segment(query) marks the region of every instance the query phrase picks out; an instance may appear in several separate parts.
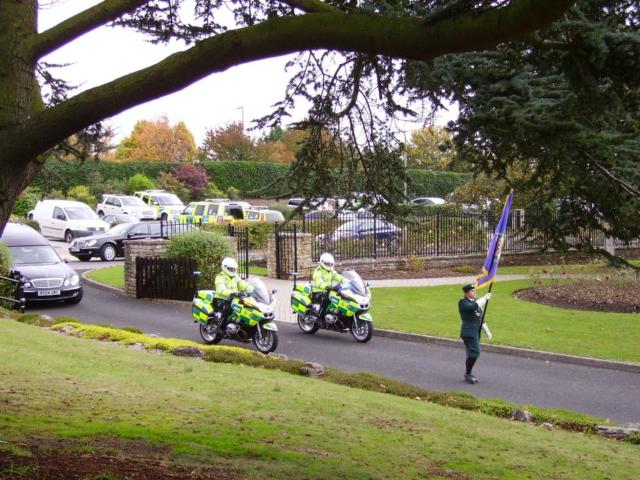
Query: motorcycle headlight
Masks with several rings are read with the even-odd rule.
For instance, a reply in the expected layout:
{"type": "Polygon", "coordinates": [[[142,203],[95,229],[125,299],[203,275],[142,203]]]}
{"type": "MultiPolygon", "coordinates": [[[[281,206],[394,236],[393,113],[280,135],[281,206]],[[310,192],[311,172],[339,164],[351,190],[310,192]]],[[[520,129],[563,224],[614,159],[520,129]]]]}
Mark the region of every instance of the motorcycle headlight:
{"type": "Polygon", "coordinates": [[[97,241],[94,239],[92,240],[88,240],[90,241],[85,242],[85,247],[90,247],[96,244],[97,241]]]}

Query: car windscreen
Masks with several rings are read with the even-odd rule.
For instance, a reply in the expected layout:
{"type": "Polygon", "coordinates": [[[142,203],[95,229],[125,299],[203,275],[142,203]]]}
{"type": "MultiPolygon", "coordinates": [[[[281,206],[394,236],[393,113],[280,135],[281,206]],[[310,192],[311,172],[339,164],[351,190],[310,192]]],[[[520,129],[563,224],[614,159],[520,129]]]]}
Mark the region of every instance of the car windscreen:
{"type": "Polygon", "coordinates": [[[123,206],[145,206],[145,205],[140,198],[131,196],[129,197],[120,197],[121,202],[122,201],[123,206]]]}
{"type": "Polygon", "coordinates": [[[343,282],[349,284],[349,287],[355,294],[365,296],[367,295],[367,288],[364,282],[357,272],[351,270],[343,272],[343,282]]]}
{"type": "Polygon", "coordinates": [[[90,208],[86,207],[65,207],[64,210],[66,214],[68,219],[73,220],[93,220],[99,218],[90,208]]]}
{"type": "Polygon", "coordinates": [[[256,278],[252,278],[247,281],[254,289],[251,294],[254,299],[260,303],[271,304],[271,296],[270,292],[265,285],[260,279],[256,278]]]}
{"type": "Polygon", "coordinates": [[[60,258],[51,246],[46,245],[44,246],[17,246],[9,247],[13,263],[13,266],[31,264],[55,264],[61,262],[60,258]]]}
{"type": "Polygon", "coordinates": [[[159,205],[182,205],[182,201],[175,195],[171,194],[166,194],[168,195],[157,195],[155,198],[159,205]]]}

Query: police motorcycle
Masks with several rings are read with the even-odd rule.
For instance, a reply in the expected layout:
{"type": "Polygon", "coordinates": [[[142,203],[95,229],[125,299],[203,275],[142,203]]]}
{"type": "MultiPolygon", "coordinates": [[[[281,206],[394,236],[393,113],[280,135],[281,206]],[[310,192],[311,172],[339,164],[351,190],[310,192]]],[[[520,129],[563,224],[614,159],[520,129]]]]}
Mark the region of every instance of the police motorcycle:
{"type": "Polygon", "coordinates": [[[370,307],[371,295],[368,285],[354,270],[342,272],[343,281],[328,293],[327,306],[324,315],[320,318],[321,305],[312,302],[312,289],[310,284],[296,284],[297,273],[294,273],[294,287],[291,298],[291,306],[297,317],[298,326],[305,334],[313,334],[321,328],[342,333],[350,331],[355,340],[362,343],[368,342],[373,337],[373,318],[368,312],[370,307]]]}
{"type": "Polygon", "coordinates": [[[275,351],[278,345],[277,327],[274,321],[275,299],[273,295],[275,291],[269,291],[261,280],[257,278],[250,278],[248,282],[254,290],[248,293],[237,293],[232,295],[231,306],[231,313],[227,320],[226,326],[222,327],[223,323],[222,313],[215,311],[214,302],[215,290],[201,290],[196,293],[192,302],[192,314],[195,323],[199,324],[200,334],[205,344],[217,344],[224,339],[228,339],[246,343],[253,342],[259,352],[266,354],[275,351]]]}

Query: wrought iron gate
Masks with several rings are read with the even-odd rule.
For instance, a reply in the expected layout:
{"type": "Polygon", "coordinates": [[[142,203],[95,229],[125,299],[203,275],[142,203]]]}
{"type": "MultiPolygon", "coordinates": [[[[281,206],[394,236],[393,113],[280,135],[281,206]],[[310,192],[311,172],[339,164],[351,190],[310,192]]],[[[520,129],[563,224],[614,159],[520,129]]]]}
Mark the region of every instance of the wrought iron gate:
{"type": "Polygon", "coordinates": [[[227,227],[227,236],[236,238],[236,243],[238,270],[239,275],[244,279],[248,278],[249,274],[249,227],[237,227],[234,225],[229,224],[227,227]]]}
{"type": "Polygon", "coordinates": [[[280,226],[275,223],[275,248],[276,270],[276,277],[279,279],[290,279],[292,273],[297,271],[297,232],[296,225],[289,227],[280,226]]]}

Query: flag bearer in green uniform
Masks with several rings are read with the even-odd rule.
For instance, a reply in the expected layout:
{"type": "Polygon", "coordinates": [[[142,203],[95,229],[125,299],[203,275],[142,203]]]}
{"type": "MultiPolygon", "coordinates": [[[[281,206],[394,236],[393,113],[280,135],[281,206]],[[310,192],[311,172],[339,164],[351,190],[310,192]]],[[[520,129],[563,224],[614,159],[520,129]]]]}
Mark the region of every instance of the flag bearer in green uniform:
{"type": "Polygon", "coordinates": [[[480,334],[483,310],[487,302],[491,297],[491,293],[487,293],[481,298],[476,300],[477,292],[474,284],[467,284],[462,287],[465,296],[459,301],[458,306],[462,322],[460,336],[464,343],[466,352],[466,372],[464,378],[466,383],[473,384],[478,383],[478,379],[472,374],[472,369],[480,354],[480,334]]]}

